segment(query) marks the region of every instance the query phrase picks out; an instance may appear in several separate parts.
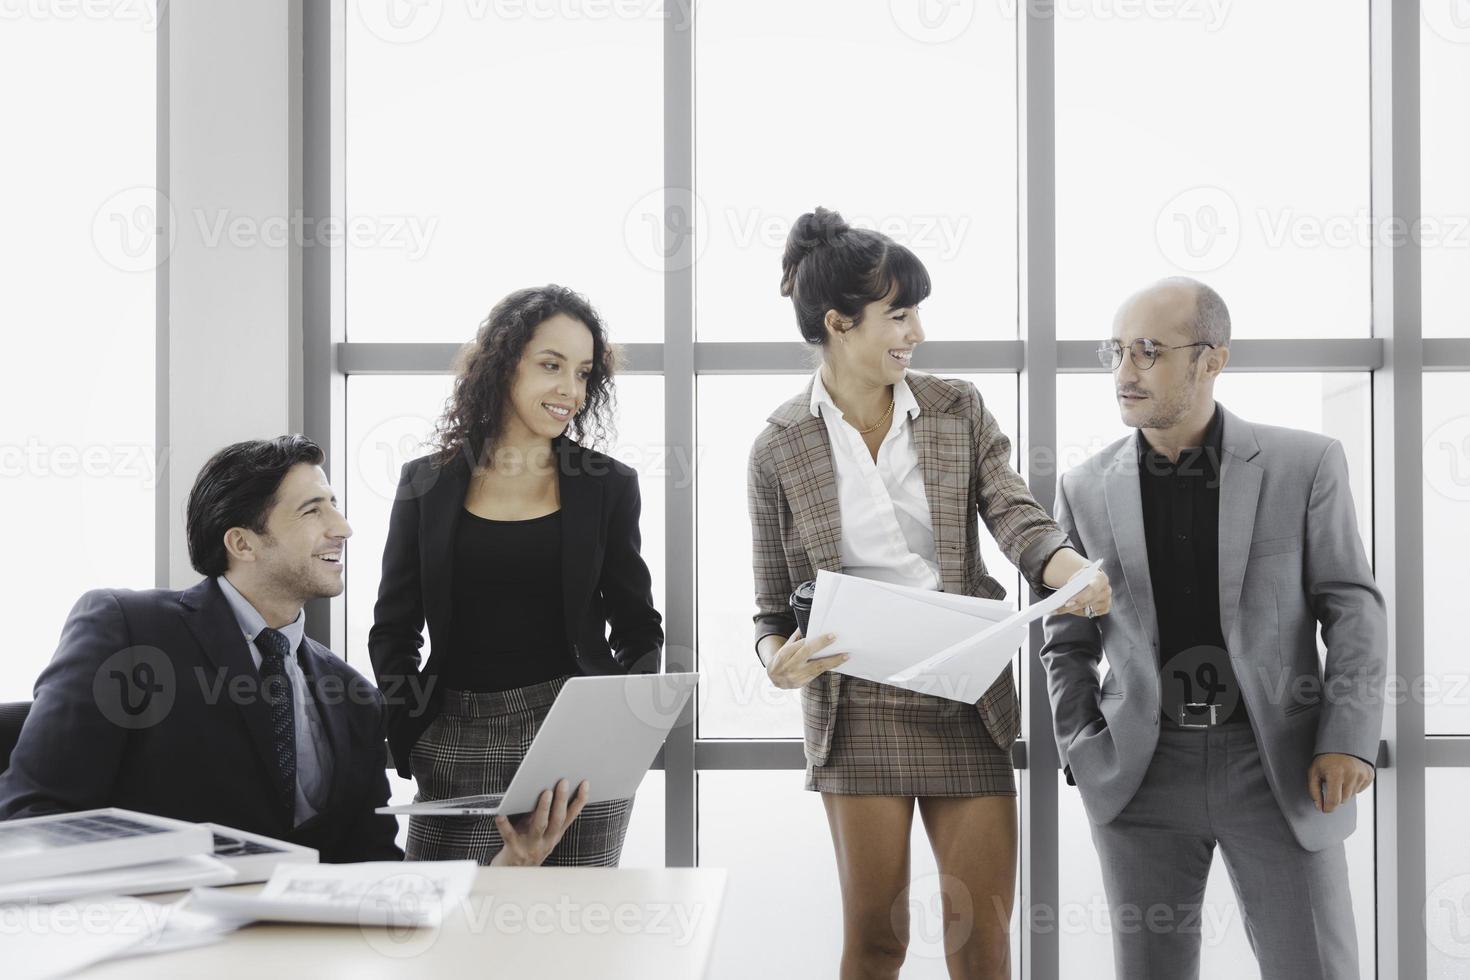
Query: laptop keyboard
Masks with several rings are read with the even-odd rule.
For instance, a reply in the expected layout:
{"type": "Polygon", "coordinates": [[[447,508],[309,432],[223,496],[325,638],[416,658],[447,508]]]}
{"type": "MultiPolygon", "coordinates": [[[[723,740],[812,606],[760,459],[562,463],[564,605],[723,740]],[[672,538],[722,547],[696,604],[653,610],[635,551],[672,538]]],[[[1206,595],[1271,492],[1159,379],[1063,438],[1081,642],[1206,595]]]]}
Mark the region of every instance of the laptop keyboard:
{"type": "Polygon", "coordinates": [[[285,853],[282,849],[273,847],[259,842],[231,837],[215,832],[213,836],[213,853],[216,858],[237,857],[260,854],[275,853],[285,853]]]}
{"type": "Polygon", "coordinates": [[[432,801],[434,805],[445,807],[491,807],[499,805],[504,798],[504,794],[487,794],[483,795],[470,796],[432,801]]]}

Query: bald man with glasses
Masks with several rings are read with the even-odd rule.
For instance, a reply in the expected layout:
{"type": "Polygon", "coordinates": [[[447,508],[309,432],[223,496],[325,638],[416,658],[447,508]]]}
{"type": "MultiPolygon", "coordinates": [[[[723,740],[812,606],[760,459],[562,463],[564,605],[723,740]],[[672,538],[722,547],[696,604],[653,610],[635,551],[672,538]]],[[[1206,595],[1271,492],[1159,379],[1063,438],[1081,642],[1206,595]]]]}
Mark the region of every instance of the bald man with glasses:
{"type": "Polygon", "coordinates": [[[1242,420],[1214,401],[1214,384],[1229,360],[1230,320],[1224,301],[1203,283],[1178,277],[1156,283],[1127,299],[1097,354],[1113,375],[1122,422],[1137,430],[1061,477],[1056,518],[1075,546],[1117,583],[1110,613],[1096,619],[1051,615],[1043,649],[1059,755],[1087,810],[1111,911],[1117,977],[1138,980],[1183,980],[1199,976],[1203,895],[1216,846],[1222,852],[1264,980],[1357,979],[1358,959],[1343,840],[1355,830],[1355,795],[1372,783],[1382,720],[1387,640],[1387,613],[1358,533],[1342,444],[1318,434],[1242,420]],[[1328,653],[1319,661],[1316,637],[1319,624],[1328,653]],[[1104,654],[1110,671],[1098,676],[1104,654]]]}

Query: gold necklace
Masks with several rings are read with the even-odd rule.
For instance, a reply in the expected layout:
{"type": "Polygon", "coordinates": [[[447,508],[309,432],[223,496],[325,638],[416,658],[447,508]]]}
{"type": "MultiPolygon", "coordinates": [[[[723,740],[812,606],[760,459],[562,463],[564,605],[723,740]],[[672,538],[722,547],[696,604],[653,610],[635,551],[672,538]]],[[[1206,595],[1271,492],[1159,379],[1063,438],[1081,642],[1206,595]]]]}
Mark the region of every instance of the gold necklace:
{"type": "Polygon", "coordinates": [[[866,428],[858,428],[859,435],[865,435],[875,430],[888,421],[894,409],[895,401],[891,396],[890,404],[878,421],[866,428]]]}

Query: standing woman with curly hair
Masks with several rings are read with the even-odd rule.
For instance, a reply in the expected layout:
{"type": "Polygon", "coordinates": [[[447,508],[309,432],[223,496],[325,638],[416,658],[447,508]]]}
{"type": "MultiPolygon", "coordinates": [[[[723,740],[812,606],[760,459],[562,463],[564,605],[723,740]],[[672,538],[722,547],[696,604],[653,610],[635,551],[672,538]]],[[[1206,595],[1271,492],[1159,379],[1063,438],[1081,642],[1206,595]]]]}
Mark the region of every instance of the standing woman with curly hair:
{"type": "MultiPolygon", "coordinates": [[[[368,650],[387,704],[389,746],[400,774],[417,778],[417,801],[504,792],[564,682],[572,675],[658,672],[663,639],[660,614],[653,607],[649,571],[640,554],[640,494],[635,471],[580,442],[601,443],[611,428],[613,355],[599,316],[584,297],[562,286],[521,289],[500,300],[460,356],[454,388],[436,432],[436,452],[404,465],[389,527],[368,650]],[[426,663],[419,662],[427,622],[431,651],[426,663]]],[[[550,828],[529,816],[516,825],[505,818],[411,816],[406,850],[409,859],[605,866],[617,865],[633,800],[586,804],[586,783],[569,802],[560,787],[550,811],[550,828]]]]}
{"type": "MultiPolygon", "coordinates": [[[[1017,826],[1011,747],[1019,733],[1019,703],[1009,666],[974,705],[831,671],[846,660],[841,634],[803,638],[788,603],[793,590],[821,569],[922,589],[999,599],[1006,593],[980,559],[977,516],[1036,590],[1056,589],[1087,564],[1009,465],[1010,444],[972,384],[908,370],[912,353],[924,338],[917,307],[930,293],[929,275],[914,253],[878,232],[848,226],[837,213],[820,208],[801,217],[788,235],[781,292],[792,299],[803,339],[820,353],[820,366],[800,393],[774,410],[751,450],[749,480],[756,594],[755,637],[758,655],[776,686],[802,689],[807,790],[821,792],[836,852],[845,918],[841,978],[897,977],[907,946],[910,829],[916,802],[943,878],[945,949],[951,978],[1009,978],[1009,922],[1014,897],[1017,826]]],[[[1107,613],[1111,591],[1101,574],[1061,612],[1091,615],[1107,613]]]]}

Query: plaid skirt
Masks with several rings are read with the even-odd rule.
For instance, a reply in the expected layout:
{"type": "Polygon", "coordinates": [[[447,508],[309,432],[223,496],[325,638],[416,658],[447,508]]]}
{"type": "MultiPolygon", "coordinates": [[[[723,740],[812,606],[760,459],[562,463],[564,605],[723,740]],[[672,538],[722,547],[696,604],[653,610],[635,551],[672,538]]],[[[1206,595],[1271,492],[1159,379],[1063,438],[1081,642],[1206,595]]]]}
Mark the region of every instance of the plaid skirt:
{"type": "Polygon", "coordinates": [[[841,674],[838,704],[830,753],[824,766],[807,765],[805,789],[825,793],[922,797],[987,796],[1016,796],[1016,786],[1011,756],[994,742],[976,706],[841,674]]]}
{"type": "MultiPolygon", "coordinates": [[[[501,692],[468,692],[445,690],[440,712],[411,750],[410,766],[417,783],[416,802],[505,791],[567,678],[562,678],[501,692]]],[[[617,867],[633,804],[633,798],[587,804],[543,863],[547,866],[617,867]]],[[[484,866],[504,846],[493,816],[412,817],[409,821],[405,855],[408,860],[473,859],[484,866]]]]}

